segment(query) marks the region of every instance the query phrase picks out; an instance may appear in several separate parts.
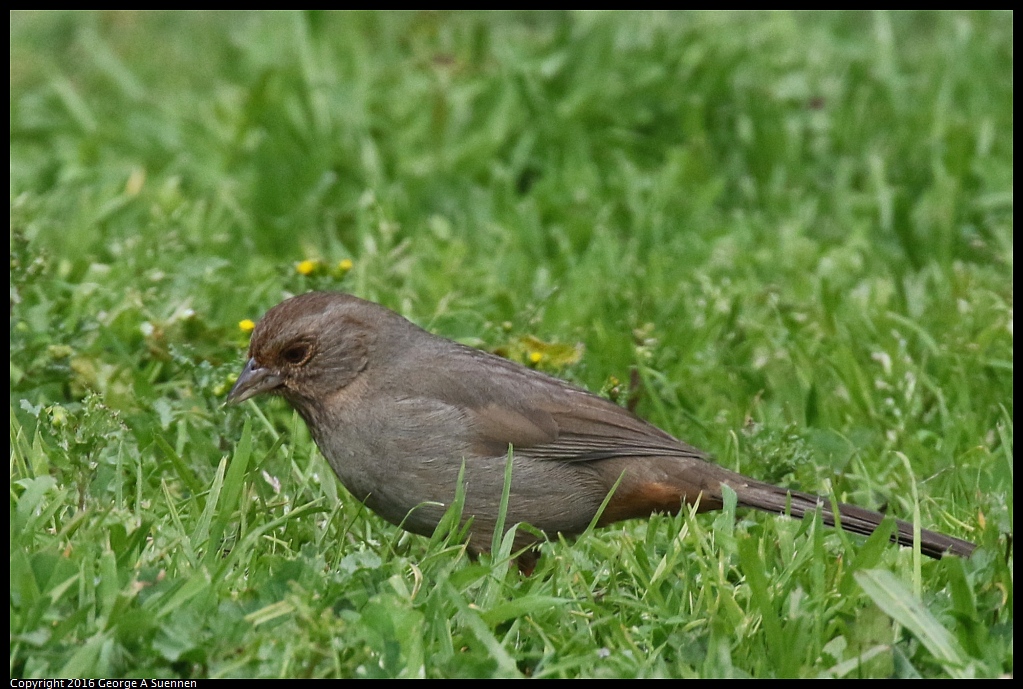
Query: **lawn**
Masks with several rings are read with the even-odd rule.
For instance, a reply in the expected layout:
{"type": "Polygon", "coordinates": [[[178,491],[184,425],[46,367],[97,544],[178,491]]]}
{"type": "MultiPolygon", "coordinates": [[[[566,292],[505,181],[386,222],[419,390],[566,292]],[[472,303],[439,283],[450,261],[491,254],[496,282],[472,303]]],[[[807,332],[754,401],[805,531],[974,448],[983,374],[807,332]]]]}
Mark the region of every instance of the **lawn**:
{"type": "Polygon", "coordinates": [[[1013,673],[1013,15],[1004,13],[299,13],[15,12],[10,16],[11,677],[117,677],[995,677],[1013,673]],[[533,576],[520,575],[506,546],[474,562],[452,531],[412,537],[369,512],[339,485],[297,414],[278,398],[223,405],[244,358],[251,322],[284,297],[313,289],[341,290],[384,304],[431,331],[526,363],[610,397],[746,475],[886,512],[980,544],[972,559],[923,560],[918,552],[801,521],[740,510],[633,521],[546,543],[533,576]]]}

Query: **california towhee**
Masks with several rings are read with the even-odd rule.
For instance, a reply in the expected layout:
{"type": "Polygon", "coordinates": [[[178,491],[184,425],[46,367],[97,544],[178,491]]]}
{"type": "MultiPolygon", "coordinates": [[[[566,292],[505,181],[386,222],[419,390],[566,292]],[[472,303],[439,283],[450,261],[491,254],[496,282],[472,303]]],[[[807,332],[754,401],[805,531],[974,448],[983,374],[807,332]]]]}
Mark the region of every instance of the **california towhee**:
{"type": "MultiPolygon", "coordinates": [[[[385,307],[346,294],[315,292],[291,298],[272,308],[255,327],[249,349],[249,359],[227,399],[234,404],[263,393],[280,394],[303,416],[317,444],[346,488],[380,516],[413,532],[430,536],[453,498],[460,468],[465,464],[464,518],[473,517],[469,547],[474,554],[487,549],[497,522],[509,447],[513,450],[512,478],[506,524],[525,522],[548,534],[577,535],[587,528],[611,489],[622,478],[598,523],[602,525],[659,512],[677,513],[683,504],[699,503],[699,511],[722,508],[722,485],[735,491],[740,506],[799,517],[820,509],[824,523],[835,526],[836,518],[827,499],[757,481],[708,462],[703,452],[680,441],[606,399],[510,361],[428,333],[385,307]]],[[[968,557],[976,547],[973,543],[921,529],[921,552],[938,559],[947,552],[968,557]]],[[[884,515],[847,504],[839,504],[840,527],[854,533],[871,534],[884,515]]],[[[913,544],[913,525],[899,520],[893,539],[904,546],[913,544]]],[[[516,547],[526,547],[536,540],[521,530],[516,547]]],[[[526,553],[519,564],[529,570],[535,556],[526,553]]]]}

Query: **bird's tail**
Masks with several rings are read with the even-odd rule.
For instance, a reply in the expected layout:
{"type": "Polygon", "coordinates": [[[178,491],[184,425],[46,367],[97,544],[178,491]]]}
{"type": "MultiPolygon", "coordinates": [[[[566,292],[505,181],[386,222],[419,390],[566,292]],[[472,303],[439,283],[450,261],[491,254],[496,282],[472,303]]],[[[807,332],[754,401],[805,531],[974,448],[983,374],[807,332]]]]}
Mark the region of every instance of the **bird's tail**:
{"type": "MultiPolygon", "coordinates": [[[[830,501],[820,496],[784,489],[734,474],[737,479],[721,481],[736,493],[739,505],[775,514],[787,514],[797,519],[820,510],[822,521],[829,526],[838,526],[846,531],[870,536],[878,527],[886,515],[849,504],[839,502],[837,520],[830,501]]],[[[929,530],[920,529],[920,545],[922,554],[939,559],[949,553],[963,557],[969,557],[977,547],[974,543],[929,530]]],[[[913,524],[902,520],[895,520],[896,529],[890,540],[904,546],[912,546],[914,542],[913,524]]]]}

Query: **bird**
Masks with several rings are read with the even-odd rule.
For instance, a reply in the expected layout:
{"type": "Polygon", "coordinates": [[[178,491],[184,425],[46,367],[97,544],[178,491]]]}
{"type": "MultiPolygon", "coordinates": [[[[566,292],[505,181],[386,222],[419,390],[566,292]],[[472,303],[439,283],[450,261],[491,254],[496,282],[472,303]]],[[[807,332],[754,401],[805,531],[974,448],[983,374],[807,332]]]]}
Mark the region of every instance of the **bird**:
{"type": "MultiPolygon", "coordinates": [[[[226,401],[236,404],[262,394],[281,396],[303,417],[318,447],[347,491],[384,519],[418,535],[431,536],[455,497],[460,474],[464,483],[463,519],[469,520],[468,552],[474,556],[487,551],[499,522],[507,461],[513,463],[505,524],[525,523],[549,537],[580,535],[598,515],[597,526],[661,513],[676,514],[687,504],[701,512],[723,508],[725,486],[735,493],[738,506],[799,518],[819,511],[823,523],[857,534],[873,534],[885,516],[851,504],[832,504],[821,496],[779,487],[715,465],[706,453],[678,439],[613,402],[567,382],[509,360],[430,333],[386,307],[349,294],[318,291],[292,297],[271,308],[252,330],[247,360],[226,401]]],[[[950,554],[968,558],[976,547],[975,543],[921,528],[920,552],[936,559],[950,554]]],[[[519,528],[515,538],[519,567],[528,574],[536,563],[537,536],[519,528]]],[[[891,540],[907,547],[914,544],[914,525],[897,519],[891,540]]]]}

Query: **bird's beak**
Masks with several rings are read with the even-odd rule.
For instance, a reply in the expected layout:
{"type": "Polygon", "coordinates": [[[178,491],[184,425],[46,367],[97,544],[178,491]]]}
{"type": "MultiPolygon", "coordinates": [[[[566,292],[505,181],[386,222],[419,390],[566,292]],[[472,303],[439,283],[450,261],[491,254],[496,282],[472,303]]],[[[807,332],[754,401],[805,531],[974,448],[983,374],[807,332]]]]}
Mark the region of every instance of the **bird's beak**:
{"type": "Polygon", "coordinates": [[[227,397],[227,403],[232,404],[237,404],[257,395],[273,390],[282,384],[281,378],[273,373],[269,369],[258,367],[254,358],[250,358],[227,397]]]}

